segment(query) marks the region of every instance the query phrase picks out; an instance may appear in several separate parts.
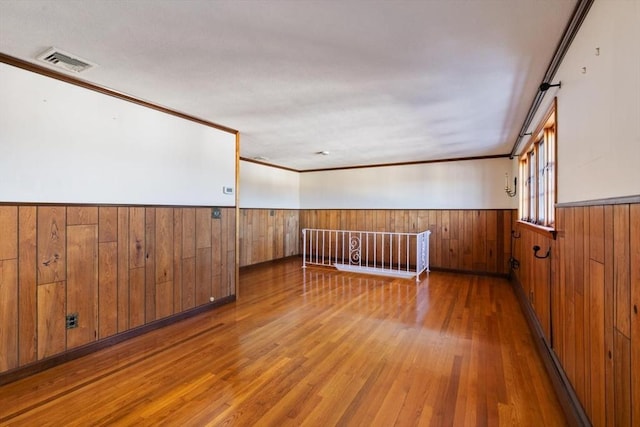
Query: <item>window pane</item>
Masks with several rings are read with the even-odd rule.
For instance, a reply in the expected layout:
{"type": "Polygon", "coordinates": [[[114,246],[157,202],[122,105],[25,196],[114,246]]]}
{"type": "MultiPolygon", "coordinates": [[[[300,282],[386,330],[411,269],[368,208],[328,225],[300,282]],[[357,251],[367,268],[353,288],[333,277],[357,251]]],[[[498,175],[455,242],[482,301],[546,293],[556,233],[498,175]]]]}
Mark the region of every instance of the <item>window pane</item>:
{"type": "Polygon", "coordinates": [[[546,146],[543,139],[538,144],[538,205],[537,222],[542,225],[546,224],[546,192],[546,176],[545,172],[546,166],[546,146]]]}
{"type": "Polygon", "coordinates": [[[536,202],[535,197],[536,177],[535,168],[536,170],[535,152],[531,151],[529,154],[528,165],[529,163],[529,173],[527,181],[528,183],[528,194],[529,204],[528,215],[527,220],[534,222],[536,221],[536,202]]]}
{"type": "Polygon", "coordinates": [[[555,127],[547,129],[545,133],[547,149],[547,162],[546,173],[547,189],[546,202],[548,206],[548,211],[547,224],[550,225],[554,224],[554,216],[555,212],[554,208],[555,200],[555,127]]]}

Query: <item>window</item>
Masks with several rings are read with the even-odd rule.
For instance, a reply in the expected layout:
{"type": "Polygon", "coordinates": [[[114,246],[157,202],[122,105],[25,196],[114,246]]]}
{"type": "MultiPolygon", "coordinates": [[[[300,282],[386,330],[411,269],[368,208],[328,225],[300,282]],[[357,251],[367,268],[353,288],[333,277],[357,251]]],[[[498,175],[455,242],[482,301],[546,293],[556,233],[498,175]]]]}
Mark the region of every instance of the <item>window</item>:
{"type": "Polygon", "coordinates": [[[540,127],[533,133],[529,143],[520,158],[520,203],[519,216],[520,220],[541,226],[554,228],[555,218],[556,152],[556,104],[555,99],[552,107],[546,115],[540,127]]]}

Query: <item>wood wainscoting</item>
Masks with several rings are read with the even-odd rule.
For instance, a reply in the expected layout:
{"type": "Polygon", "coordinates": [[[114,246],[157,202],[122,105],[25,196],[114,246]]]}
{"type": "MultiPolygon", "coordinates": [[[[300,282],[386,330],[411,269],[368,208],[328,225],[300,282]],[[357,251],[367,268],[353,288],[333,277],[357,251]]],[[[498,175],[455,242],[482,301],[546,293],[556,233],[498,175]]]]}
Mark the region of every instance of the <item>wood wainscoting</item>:
{"type": "Polygon", "coordinates": [[[504,275],[509,275],[509,259],[511,255],[511,237],[512,217],[516,213],[510,210],[341,210],[301,210],[300,215],[300,229],[307,228],[372,231],[411,232],[431,231],[430,242],[430,268],[504,275]]]}
{"type": "Polygon", "coordinates": [[[519,269],[514,270],[514,276],[540,328],[547,349],[581,408],[594,426],[631,426],[640,424],[640,292],[640,203],[604,204],[587,206],[558,207],[556,211],[557,235],[555,240],[521,224],[514,225],[520,237],[514,240],[514,256],[519,262],[519,269]],[[550,247],[550,257],[545,259],[534,258],[533,245],[539,245],[543,256],[550,247]]]}
{"type": "Polygon", "coordinates": [[[300,245],[299,210],[242,208],[240,212],[239,237],[239,263],[241,267],[283,258],[300,254],[300,245]]]}
{"type": "Polygon", "coordinates": [[[235,208],[221,208],[220,218],[212,218],[212,208],[174,207],[49,205],[4,205],[0,206],[0,339],[0,375],[71,351],[193,309],[236,294],[235,243],[236,239],[235,208]],[[66,328],[67,315],[75,315],[78,323],[72,328],[66,328]]]}

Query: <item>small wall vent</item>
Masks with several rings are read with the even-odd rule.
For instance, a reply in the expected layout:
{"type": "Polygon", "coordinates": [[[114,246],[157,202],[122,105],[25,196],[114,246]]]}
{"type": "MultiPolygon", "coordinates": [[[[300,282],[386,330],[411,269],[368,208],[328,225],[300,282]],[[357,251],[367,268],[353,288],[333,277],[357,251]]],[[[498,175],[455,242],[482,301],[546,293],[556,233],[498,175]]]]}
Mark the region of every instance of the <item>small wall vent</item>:
{"type": "Polygon", "coordinates": [[[72,72],[79,73],[97,65],[62,50],[52,47],[38,56],[37,59],[52,65],[72,72]]]}

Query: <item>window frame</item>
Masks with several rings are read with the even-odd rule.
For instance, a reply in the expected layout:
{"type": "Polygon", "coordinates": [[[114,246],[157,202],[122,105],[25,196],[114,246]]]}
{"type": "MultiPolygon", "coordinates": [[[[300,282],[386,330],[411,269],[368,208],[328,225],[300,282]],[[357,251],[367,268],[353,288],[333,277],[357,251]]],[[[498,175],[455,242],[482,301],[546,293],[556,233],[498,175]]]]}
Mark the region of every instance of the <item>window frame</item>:
{"type": "Polygon", "coordinates": [[[544,232],[549,232],[555,235],[555,207],[557,199],[557,98],[554,98],[552,104],[535,130],[519,156],[520,197],[519,201],[518,222],[539,229],[544,232]]]}

